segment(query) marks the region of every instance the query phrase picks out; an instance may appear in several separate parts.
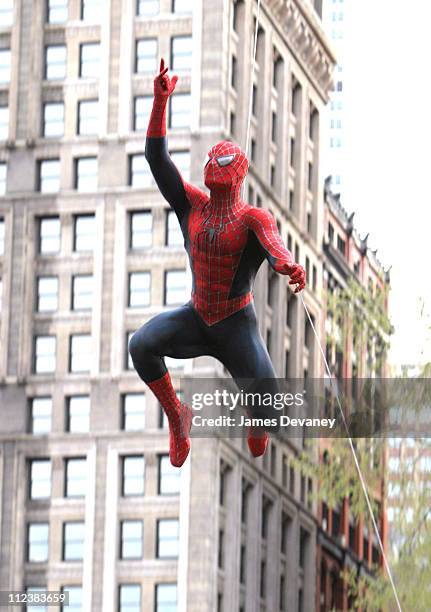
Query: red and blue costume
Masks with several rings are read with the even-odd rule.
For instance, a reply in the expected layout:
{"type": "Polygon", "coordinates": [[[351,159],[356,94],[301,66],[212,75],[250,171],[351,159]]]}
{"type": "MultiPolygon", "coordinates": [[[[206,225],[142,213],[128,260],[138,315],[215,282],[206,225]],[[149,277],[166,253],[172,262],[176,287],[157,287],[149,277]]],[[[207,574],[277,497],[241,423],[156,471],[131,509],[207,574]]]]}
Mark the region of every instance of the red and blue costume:
{"type": "MultiPolygon", "coordinates": [[[[162,59],[160,73],[155,80],[153,109],[148,127],[145,154],[158,187],[177,215],[183,234],[193,276],[192,299],[185,305],[155,317],[140,328],[131,338],[129,349],[137,372],[155,394],[167,415],[170,427],[170,458],[173,465],[181,466],[190,450],[189,433],[192,415],[190,408],[180,402],[173,388],[163,357],[188,358],[209,354],[222,362],[234,379],[268,380],[276,377],[268,352],[259,332],[253,301],[252,288],[255,276],[265,258],[275,271],[290,276],[290,284],[297,284],[296,293],[305,287],[305,272],[302,266],[294,262],[291,253],[285,248],[273,216],[269,211],[248,205],[241,199],[241,188],[248,169],[248,159],[238,145],[228,141],[219,142],[209,152],[204,171],[204,180],[210,194],[184,181],[168,153],[166,134],[166,112],[167,102],[176,85],[177,77],[170,79],[162,59]]],[[[250,429],[248,437],[249,448],[255,457],[265,453],[268,437],[266,431],[250,429]]]]}

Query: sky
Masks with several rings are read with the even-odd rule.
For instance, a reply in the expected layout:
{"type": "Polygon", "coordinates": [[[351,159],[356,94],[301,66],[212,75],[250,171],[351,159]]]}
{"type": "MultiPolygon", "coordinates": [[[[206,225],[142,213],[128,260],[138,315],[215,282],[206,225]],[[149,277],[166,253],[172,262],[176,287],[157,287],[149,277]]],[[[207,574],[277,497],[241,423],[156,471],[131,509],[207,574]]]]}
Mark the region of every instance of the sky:
{"type": "Polygon", "coordinates": [[[415,364],[431,360],[431,274],[429,270],[431,243],[431,199],[430,195],[431,163],[431,37],[428,32],[431,19],[431,4],[422,0],[411,0],[407,3],[395,0],[346,0],[344,80],[345,104],[345,173],[342,203],[347,212],[356,211],[355,222],[361,236],[369,232],[369,247],[378,249],[377,256],[386,268],[392,265],[391,274],[390,317],[395,328],[390,355],[392,364],[415,364]]]}

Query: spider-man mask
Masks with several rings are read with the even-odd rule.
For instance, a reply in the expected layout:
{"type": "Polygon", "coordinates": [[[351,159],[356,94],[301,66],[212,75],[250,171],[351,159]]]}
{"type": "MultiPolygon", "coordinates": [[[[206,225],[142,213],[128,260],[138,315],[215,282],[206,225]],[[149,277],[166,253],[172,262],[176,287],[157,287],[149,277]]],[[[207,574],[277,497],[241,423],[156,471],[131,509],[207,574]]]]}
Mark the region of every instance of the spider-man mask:
{"type": "Polygon", "coordinates": [[[204,170],[204,181],[206,186],[211,190],[224,190],[227,188],[237,191],[241,186],[247,173],[249,164],[246,156],[243,150],[237,144],[227,141],[222,141],[212,147],[208,154],[208,158],[204,170]]]}

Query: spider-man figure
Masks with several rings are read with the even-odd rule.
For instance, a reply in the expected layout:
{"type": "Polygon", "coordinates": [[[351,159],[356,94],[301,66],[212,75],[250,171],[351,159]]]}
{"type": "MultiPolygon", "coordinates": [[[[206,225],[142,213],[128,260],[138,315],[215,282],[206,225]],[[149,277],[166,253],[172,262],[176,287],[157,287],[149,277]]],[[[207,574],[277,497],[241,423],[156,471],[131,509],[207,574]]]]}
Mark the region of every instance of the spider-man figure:
{"type": "MultiPolygon", "coordinates": [[[[210,195],[183,180],[168,153],[166,134],[166,108],[168,99],[176,87],[177,76],[169,77],[162,58],[159,72],[154,82],[154,102],[147,133],[145,154],[159,189],[176,213],[182,230],[193,276],[193,288],[190,302],[176,309],[157,315],[133,334],[129,347],[134,365],[140,377],[156,395],[168,418],[170,430],[170,460],[173,465],[182,466],[189,452],[192,411],[186,404],[181,403],[174,390],[163,357],[186,358],[209,355],[220,360],[236,381],[243,379],[268,380],[276,377],[267,349],[259,332],[253,301],[252,287],[255,276],[265,257],[275,271],[290,276],[289,284],[297,284],[296,293],[305,287],[305,272],[302,266],[294,262],[291,254],[284,246],[273,217],[269,211],[248,205],[242,200],[240,190],[248,169],[248,161],[243,151],[235,143],[224,141],[216,144],[209,152],[204,171],[205,185],[210,189],[210,195]]],[[[264,454],[269,436],[263,429],[249,428],[248,446],[255,457],[264,454]]]]}

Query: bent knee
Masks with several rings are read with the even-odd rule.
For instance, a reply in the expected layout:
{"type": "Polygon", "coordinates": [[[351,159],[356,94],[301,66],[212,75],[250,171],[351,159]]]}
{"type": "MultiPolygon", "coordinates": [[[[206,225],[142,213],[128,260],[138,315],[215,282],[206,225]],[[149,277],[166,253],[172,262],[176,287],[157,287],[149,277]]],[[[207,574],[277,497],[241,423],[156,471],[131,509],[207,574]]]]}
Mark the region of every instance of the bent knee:
{"type": "Polygon", "coordinates": [[[137,361],[145,354],[152,353],[153,349],[152,342],[150,336],[145,327],[144,327],[137,330],[132,336],[129,341],[128,350],[131,356],[133,361],[137,361]]]}

